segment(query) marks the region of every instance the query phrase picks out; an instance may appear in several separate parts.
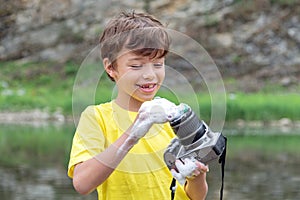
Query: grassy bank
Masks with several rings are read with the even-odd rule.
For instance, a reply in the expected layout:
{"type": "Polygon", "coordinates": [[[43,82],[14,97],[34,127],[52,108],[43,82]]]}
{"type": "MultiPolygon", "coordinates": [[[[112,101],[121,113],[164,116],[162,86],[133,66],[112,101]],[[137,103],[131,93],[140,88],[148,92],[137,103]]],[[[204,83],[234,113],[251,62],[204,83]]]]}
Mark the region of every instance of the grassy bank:
{"type": "MultiPolygon", "coordinates": [[[[79,65],[70,63],[66,64],[40,63],[25,63],[7,62],[5,63],[0,63],[0,111],[14,111],[35,109],[37,108],[51,112],[60,111],[65,115],[72,115],[72,95],[74,82],[79,65]]],[[[233,121],[237,119],[252,120],[262,120],[266,121],[279,119],[285,117],[294,120],[300,120],[300,93],[286,93],[284,89],[274,91],[274,90],[268,91],[264,89],[262,92],[254,93],[245,93],[239,92],[227,94],[226,101],[226,107],[227,111],[226,116],[226,121],[233,121]]],[[[87,100],[90,102],[98,103],[111,100],[113,84],[104,75],[95,93],[95,100],[87,100]]],[[[190,103],[199,104],[201,112],[201,117],[206,120],[210,120],[211,103],[211,99],[208,93],[197,94],[198,101],[190,103]]],[[[177,101],[176,96],[165,91],[161,91],[159,95],[175,101],[177,101]]],[[[185,94],[185,98],[189,99],[189,94],[185,94]]]]}

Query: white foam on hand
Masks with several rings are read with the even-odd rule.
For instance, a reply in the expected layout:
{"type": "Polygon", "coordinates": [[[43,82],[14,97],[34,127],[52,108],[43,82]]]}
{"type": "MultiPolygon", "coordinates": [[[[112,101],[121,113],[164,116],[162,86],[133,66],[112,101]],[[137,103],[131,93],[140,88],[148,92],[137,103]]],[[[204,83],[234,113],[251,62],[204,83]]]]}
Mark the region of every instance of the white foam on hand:
{"type": "Polygon", "coordinates": [[[163,98],[156,98],[152,100],[144,102],[141,106],[138,112],[138,116],[132,128],[131,136],[135,137],[140,138],[144,136],[146,134],[153,124],[158,123],[164,123],[170,120],[176,111],[177,106],[173,103],[163,98]]]}
{"type": "Polygon", "coordinates": [[[157,97],[150,101],[144,102],[141,107],[139,112],[143,112],[144,111],[150,113],[150,115],[155,123],[163,123],[167,121],[170,121],[180,116],[184,113],[189,109],[188,105],[182,103],[178,106],[164,98],[157,97]]]}
{"type": "Polygon", "coordinates": [[[171,172],[174,178],[182,185],[185,183],[187,177],[192,177],[194,172],[197,168],[197,167],[195,159],[184,158],[184,162],[183,162],[179,160],[176,160],[175,164],[177,169],[177,171],[174,169],[171,170],[171,172]]]}
{"type": "Polygon", "coordinates": [[[145,135],[149,130],[153,124],[161,124],[172,120],[178,117],[184,113],[189,109],[189,106],[185,104],[181,104],[178,106],[164,98],[155,97],[153,100],[144,102],[141,106],[138,112],[138,115],[131,129],[130,134],[128,140],[132,140],[137,142],[140,138],[144,137],[145,135]]]}

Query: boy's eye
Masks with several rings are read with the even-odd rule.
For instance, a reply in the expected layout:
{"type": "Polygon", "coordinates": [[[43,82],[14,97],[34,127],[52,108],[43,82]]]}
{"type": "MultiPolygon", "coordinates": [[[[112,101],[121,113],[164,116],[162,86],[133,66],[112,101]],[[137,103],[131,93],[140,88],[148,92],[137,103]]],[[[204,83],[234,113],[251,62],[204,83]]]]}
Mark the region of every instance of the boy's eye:
{"type": "Polygon", "coordinates": [[[143,66],[141,65],[132,65],[129,67],[136,68],[141,68],[143,66]]]}
{"type": "Polygon", "coordinates": [[[164,65],[161,63],[154,63],[154,67],[162,67],[164,65]]]}

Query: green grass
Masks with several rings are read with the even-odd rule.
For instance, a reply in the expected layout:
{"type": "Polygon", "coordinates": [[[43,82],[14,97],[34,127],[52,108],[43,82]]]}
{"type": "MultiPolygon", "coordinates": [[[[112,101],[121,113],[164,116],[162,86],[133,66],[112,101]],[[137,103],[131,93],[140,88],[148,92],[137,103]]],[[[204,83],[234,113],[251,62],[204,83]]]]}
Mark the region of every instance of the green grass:
{"type": "MultiPolygon", "coordinates": [[[[288,118],[292,120],[300,120],[300,94],[294,93],[269,93],[259,92],[257,93],[234,93],[226,95],[226,121],[234,121],[238,119],[242,119],[246,121],[255,121],[253,120],[263,121],[267,122],[273,120],[278,120],[282,118],[288,118]]],[[[189,102],[191,107],[196,107],[199,105],[192,105],[195,104],[199,104],[201,119],[209,120],[211,116],[211,96],[206,93],[201,94],[197,94],[197,101],[189,101],[187,100],[193,98],[186,94],[186,101],[189,102]]],[[[177,103],[179,103],[175,96],[169,93],[165,93],[161,92],[159,96],[165,97],[172,100],[177,103]]]]}
{"type": "Polygon", "coordinates": [[[5,63],[1,63],[0,66],[1,73],[0,74],[0,110],[5,110],[14,111],[31,109],[35,108],[46,109],[53,112],[59,108],[70,113],[71,98],[72,92],[72,87],[74,80],[74,75],[68,71],[70,67],[74,68],[74,72],[78,66],[74,65],[60,65],[49,63],[31,63],[21,64],[13,62],[9,62],[5,63]]]}
{"type": "MultiPolygon", "coordinates": [[[[72,63],[63,64],[43,63],[31,63],[3,62],[0,65],[0,111],[14,111],[35,109],[37,108],[48,111],[54,112],[60,109],[64,115],[72,115],[72,103],[73,87],[75,82],[76,74],[80,66],[72,63]]],[[[255,93],[247,93],[237,92],[233,94],[227,94],[226,103],[226,121],[233,121],[237,119],[266,121],[279,119],[285,117],[295,120],[300,120],[300,93],[286,92],[284,89],[275,91],[271,89],[264,88],[262,91],[255,93]]],[[[91,70],[86,72],[88,74],[83,74],[83,86],[80,91],[75,97],[77,103],[84,107],[90,104],[97,104],[103,102],[110,101],[113,97],[112,91],[114,84],[103,74],[95,92],[91,86],[96,85],[98,80],[89,79],[95,71],[95,66],[90,66],[91,70]],[[85,82],[88,85],[84,86],[85,82]]],[[[195,95],[187,94],[179,95],[182,97],[180,101],[187,103],[193,108],[200,108],[201,119],[209,120],[211,113],[211,96],[207,93],[200,93],[195,95]]],[[[161,90],[158,95],[169,99],[179,104],[177,97],[178,95],[166,90],[161,90]]]]}
{"type": "Polygon", "coordinates": [[[251,120],[258,120],[267,121],[279,119],[284,118],[289,118],[293,120],[300,120],[300,114],[299,110],[300,106],[300,94],[293,93],[283,94],[270,94],[266,93],[248,94],[238,93],[234,94],[228,95],[227,102],[227,120],[231,121],[237,119],[242,119],[250,121],[251,120]]]}

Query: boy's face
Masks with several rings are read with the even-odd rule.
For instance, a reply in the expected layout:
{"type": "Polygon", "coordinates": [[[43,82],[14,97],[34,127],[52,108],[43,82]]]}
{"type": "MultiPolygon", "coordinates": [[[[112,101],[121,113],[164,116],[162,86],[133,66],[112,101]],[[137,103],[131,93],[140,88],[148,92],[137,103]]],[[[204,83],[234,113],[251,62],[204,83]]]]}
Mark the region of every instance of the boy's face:
{"type": "Polygon", "coordinates": [[[131,104],[135,102],[135,103],[140,104],[145,101],[150,100],[154,97],[161,85],[165,77],[164,58],[159,58],[149,59],[149,57],[140,56],[135,54],[131,52],[127,52],[118,57],[115,69],[110,73],[116,82],[118,89],[118,95],[116,100],[119,102],[131,104]]]}

